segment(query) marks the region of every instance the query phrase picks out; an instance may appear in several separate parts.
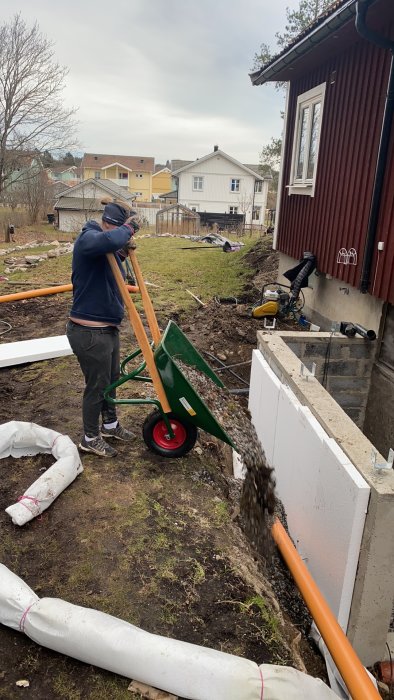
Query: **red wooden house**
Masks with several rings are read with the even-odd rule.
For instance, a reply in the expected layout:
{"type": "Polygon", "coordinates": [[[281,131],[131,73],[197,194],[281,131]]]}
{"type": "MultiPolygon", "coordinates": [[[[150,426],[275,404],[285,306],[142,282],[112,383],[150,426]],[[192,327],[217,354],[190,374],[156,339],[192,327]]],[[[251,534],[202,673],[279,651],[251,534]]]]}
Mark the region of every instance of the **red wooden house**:
{"type": "MultiPolygon", "coordinates": [[[[310,318],[327,330],[334,321],[353,321],[379,332],[376,368],[380,382],[391,382],[390,397],[394,397],[394,91],[394,0],[338,0],[283,51],[251,76],[253,85],[261,85],[269,81],[284,81],[288,84],[274,246],[280,253],[280,273],[294,266],[306,250],[316,255],[318,275],[309,278],[310,289],[306,290],[306,308],[310,318]]],[[[390,420],[390,442],[394,442],[394,425],[390,420]]]]}

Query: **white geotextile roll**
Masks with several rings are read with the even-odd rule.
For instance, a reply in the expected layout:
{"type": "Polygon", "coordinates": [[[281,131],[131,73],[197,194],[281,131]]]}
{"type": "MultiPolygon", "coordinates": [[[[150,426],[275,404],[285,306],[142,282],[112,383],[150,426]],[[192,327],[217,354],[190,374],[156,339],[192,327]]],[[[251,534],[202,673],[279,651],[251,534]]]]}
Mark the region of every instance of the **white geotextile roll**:
{"type": "Polygon", "coordinates": [[[264,664],[260,666],[263,677],[263,689],[262,700],[338,700],[338,696],[321,680],[310,676],[293,668],[275,665],[264,664]]]}
{"type": "Polygon", "coordinates": [[[25,612],[33,604],[39,600],[38,596],[29,587],[24,581],[12,572],[4,565],[0,563],[0,622],[3,624],[16,630],[23,630],[23,616],[25,612]]]}
{"type": "Polygon", "coordinates": [[[147,684],[190,700],[294,700],[335,700],[336,696],[320,681],[295,670],[280,666],[258,665],[252,661],[214,650],[148,633],[122,620],[98,611],[77,606],[58,599],[46,598],[40,600],[22,580],[0,563],[0,622],[23,632],[39,644],[82,661],[147,684]]]}
{"type": "Polygon", "coordinates": [[[10,456],[16,457],[31,456],[41,453],[51,453],[57,461],[49,468],[27,489],[21,494],[17,503],[6,508],[6,512],[11,516],[14,524],[23,525],[47,509],[57,497],[83,470],[77,448],[68,436],[33,423],[18,421],[11,421],[0,426],[0,459],[10,456]]]}

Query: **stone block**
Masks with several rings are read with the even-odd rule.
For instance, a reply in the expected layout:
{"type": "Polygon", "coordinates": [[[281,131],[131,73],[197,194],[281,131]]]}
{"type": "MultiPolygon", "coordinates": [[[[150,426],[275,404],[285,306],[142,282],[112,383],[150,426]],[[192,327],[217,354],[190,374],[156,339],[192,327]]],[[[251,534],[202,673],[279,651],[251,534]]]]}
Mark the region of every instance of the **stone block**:
{"type": "Polygon", "coordinates": [[[286,343],[287,346],[297,357],[302,358],[304,353],[304,343],[298,343],[296,342],[292,343],[288,342],[290,343],[286,343]]]}
{"type": "Polygon", "coordinates": [[[377,344],[373,341],[366,340],[353,343],[349,343],[349,353],[351,358],[365,359],[374,358],[377,348],[377,344]]]}
{"type": "Polygon", "coordinates": [[[305,357],[309,357],[316,356],[325,357],[327,352],[328,342],[326,338],[322,342],[306,343],[304,353],[305,357]]]}
{"type": "Polygon", "coordinates": [[[358,409],[362,407],[365,402],[365,398],[363,394],[357,393],[352,393],[345,391],[341,392],[336,392],[332,395],[335,401],[343,408],[354,408],[358,409]]]}
{"type": "Polygon", "coordinates": [[[328,391],[335,396],[335,392],[340,391],[349,391],[363,393],[367,396],[368,388],[368,382],[366,378],[353,376],[332,376],[328,375],[327,387],[328,391]]]}
{"type": "Polygon", "coordinates": [[[364,416],[364,410],[360,408],[351,408],[353,407],[348,408],[344,407],[344,410],[346,413],[360,429],[362,429],[364,416]]]}
{"type": "Polygon", "coordinates": [[[33,255],[29,256],[25,256],[25,257],[24,261],[28,264],[35,264],[39,262],[40,260],[40,256],[38,255],[33,255]]]}
{"type": "Polygon", "coordinates": [[[336,340],[330,344],[331,346],[329,352],[330,358],[337,359],[342,359],[344,360],[349,359],[350,355],[349,347],[347,343],[336,340]]]}
{"type": "Polygon", "coordinates": [[[360,376],[364,370],[364,364],[357,360],[332,360],[330,359],[329,363],[328,374],[331,376],[360,376]]]}

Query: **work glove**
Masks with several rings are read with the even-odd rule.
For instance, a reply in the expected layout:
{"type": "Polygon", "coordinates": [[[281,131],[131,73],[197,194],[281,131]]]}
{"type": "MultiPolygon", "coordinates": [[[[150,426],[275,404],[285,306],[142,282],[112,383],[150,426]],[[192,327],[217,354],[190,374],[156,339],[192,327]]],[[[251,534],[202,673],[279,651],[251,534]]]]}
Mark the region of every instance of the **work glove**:
{"type": "Polygon", "coordinates": [[[128,258],[130,249],[131,250],[135,250],[137,246],[133,238],[133,236],[131,236],[131,237],[127,243],[118,251],[118,254],[122,261],[128,258]]]}
{"type": "Polygon", "coordinates": [[[127,224],[133,228],[134,233],[138,232],[140,230],[141,226],[140,218],[138,214],[135,210],[131,210],[130,212],[130,216],[126,219],[125,224],[127,224]]]}

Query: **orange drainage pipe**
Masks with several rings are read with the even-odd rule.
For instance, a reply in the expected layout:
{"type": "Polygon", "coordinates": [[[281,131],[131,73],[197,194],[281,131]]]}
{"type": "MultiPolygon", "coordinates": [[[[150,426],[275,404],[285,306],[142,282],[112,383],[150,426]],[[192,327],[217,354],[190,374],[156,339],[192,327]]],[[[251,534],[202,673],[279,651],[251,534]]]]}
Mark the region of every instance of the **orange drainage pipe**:
{"type": "Polygon", "coordinates": [[[381,700],[381,696],[376,689],[349,641],[335,618],[328,604],[299,555],[281,523],[277,518],[272,527],[272,535],[291,573],[341,675],[353,700],[381,700]]]}
{"type": "MultiPolygon", "coordinates": [[[[30,290],[23,292],[19,292],[0,296],[0,303],[10,302],[15,301],[37,297],[50,295],[65,292],[72,292],[73,287],[71,283],[66,285],[61,285],[52,287],[30,290]]],[[[139,291],[138,286],[127,285],[128,291],[134,293],[139,291]]]]}

